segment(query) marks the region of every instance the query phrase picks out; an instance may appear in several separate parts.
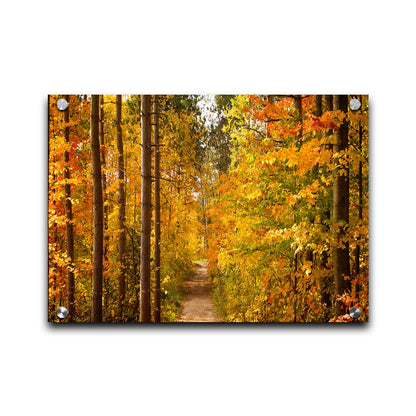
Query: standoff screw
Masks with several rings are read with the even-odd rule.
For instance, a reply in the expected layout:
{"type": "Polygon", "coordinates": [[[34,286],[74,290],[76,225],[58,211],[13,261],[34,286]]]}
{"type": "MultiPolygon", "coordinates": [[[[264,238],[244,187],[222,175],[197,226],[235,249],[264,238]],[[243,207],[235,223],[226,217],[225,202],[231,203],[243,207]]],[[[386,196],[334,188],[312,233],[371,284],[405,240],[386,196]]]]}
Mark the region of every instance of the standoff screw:
{"type": "Polygon", "coordinates": [[[351,99],[350,102],[350,109],[353,111],[359,110],[361,106],[361,102],[357,99],[351,99]]]}
{"type": "Polygon", "coordinates": [[[64,319],[68,316],[69,312],[67,308],[62,306],[60,307],[59,307],[57,311],[57,315],[59,319],[64,319]]]}
{"type": "Polygon", "coordinates": [[[358,319],[360,317],[361,313],[360,309],[357,307],[354,307],[350,308],[350,313],[349,313],[351,317],[351,318],[356,319],[358,319]]]}
{"type": "Polygon", "coordinates": [[[62,98],[57,101],[57,106],[60,111],[65,111],[68,107],[69,104],[68,104],[67,100],[62,98]]]}

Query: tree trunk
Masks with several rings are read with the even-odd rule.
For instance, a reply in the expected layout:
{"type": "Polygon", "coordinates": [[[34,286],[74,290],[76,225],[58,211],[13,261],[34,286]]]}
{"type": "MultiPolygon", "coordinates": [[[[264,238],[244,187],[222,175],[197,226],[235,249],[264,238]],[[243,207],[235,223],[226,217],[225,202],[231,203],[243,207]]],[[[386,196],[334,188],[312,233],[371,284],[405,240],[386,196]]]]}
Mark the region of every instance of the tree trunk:
{"type": "Polygon", "coordinates": [[[103,211],[104,217],[103,221],[104,227],[104,238],[103,261],[103,300],[104,304],[103,307],[104,315],[108,306],[109,300],[109,289],[108,279],[105,278],[104,274],[108,267],[108,247],[109,243],[108,224],[108,205],[106,204],[107,198],[107,179],[105,170],[106,166],[105,147],[105,143],[104,120],[105,116],[104,109],[104,96],[100,94],[100,113],[99,134],[100,140],[101,162],[102,176],[103,198],[103,211]]]}
{"type": "Polygon", "coordinates": [[[93,186],[93,205],[94,227],[93,262],[92,300],[91,318],[91,322],[102,322],[102,297],[103,275],[103,207],[102,184],[100,157],[99,128],[99,95],[92,95],[91,100],[91,150],[92,164],[93,186]]]}
{"type": "Polygon", "coordinates": [[[333,100],[334,96],[332,95],[324,95],[323,98],[324,112],[331,111],[333,111],[333,100]]]}
{"type": "MultiPolygon", "coordinates": [[[[348,238],[349,210],[349,170],[347,157],[345,153],[335,158],[334,183],[334,196],[333,221],[335,228],[335,246],[333,250],[334,262],[334,269],[335,291],[336,296],[342,295],[351,289],[350,280],[345,280],[345,277],[350,277],[349,246],[348,238]]],[[[335,153],[344,152],[348,150],[348,125],[345,119],[336,133],[336,143],[334,147],[335,153]]],[[[346,115],[348,111],[348,95],[336,95],[334,98],[334,109],[343,111],[346,115]]],[[[346,313],[346,307],[340,301],[336,300],[336,313],[339,315],[346,313]]]]}
{"type": "Polygon", "coordinates": [[[151,111],[151,96],[147,95],[142,95],[141,106],[141,137],[142,169],[141,176],[142,181],[141,192],[141,242],[140,281],[140,322],[151,322],[150,282],[150,254],[151,214],[152,210],[151,199],[151,111]]]}
{"type": "Polygon", "coordinates": [[[323,113],[322,103],[323,101],[323,96],[321,95],[315,95],[315,116],[317,117],[321,117],[323,113]]]}
{"type": "MultiPolygon", "coordinates": [[[[324,101],[323,99],[324,108],[324,112],[333,111],[334,109],[334,96],[332,95],[324,95],[324,101]]],[[[333,130],[331,129],[324,135],[329,136],[330,136],[333,134],[333,130]]],[[[333,145],[329,145],[328,144],[327,149],[331,149],[333,145]]]]}
{"type": "Polygon", "coordinates": [[[124,161],[123,146],[121,122],[122,102],[122,95],[116,95],[116,124],[117,138],[118,160],[119,193],[119,257],[120,271],[119,278],[118,301],[118,318],[121,322],[123,318],[123,309],[125,297],[125,272],[126,264],[125,266],[126,241],[125,218],[126,203],[125,188],[125,178],[124,161]]]}
{"type": "Polygon", "coordinates": [[[294,106],[297,112],[297,116],[299,121],[300,127],[299,132],[297,137],[298,143],[299,145],[303,135],[303,113],[302,100],[302,96],[300,95],[295,95],[294,98],[294,106]]]}
{"type": "Polygon", "coordinates": [[[159,135],[159,109],[158,96],[154,96],[153,112],[154,118],[153,117],[154,132],[154,174],[155,178],[154,189],[154,208],[155,212],[154,217],[155,236],[154,259],[154,265],[155,269],[154,273],[155,283],[155,322],[160,322],[161,318],[161,303],[160,280],[160,238],[161,234],[160,221],[160,158],[159,135]]]}
{"type": "MultiPolygon", "coordinates": [[[[74,236],[73,219],[71,195],[71,187],[69,182],[70,178],[69,157],[69,152],[67,149],[64,153],[64,161],[65,165],[63,175],[65,182],[64,188],[65,204],[66,228],[66,249],[69,260],[69,263],[67,269],[67,285],[68,307],[69,314],[67,320],[68,322],[72,322],[75,317],[75,290],[74,267],[74,236]]],[[[70,145],[70,140],[69,136],[70,130],[68,125],[69,121],[69,116],[70,106],[64,111],[64,123],[65,121],[64,135],[66,144],[70,145]]],[[[69,104],[70,100],[69,95],[65,95],[65,98],[69,104]]]]}

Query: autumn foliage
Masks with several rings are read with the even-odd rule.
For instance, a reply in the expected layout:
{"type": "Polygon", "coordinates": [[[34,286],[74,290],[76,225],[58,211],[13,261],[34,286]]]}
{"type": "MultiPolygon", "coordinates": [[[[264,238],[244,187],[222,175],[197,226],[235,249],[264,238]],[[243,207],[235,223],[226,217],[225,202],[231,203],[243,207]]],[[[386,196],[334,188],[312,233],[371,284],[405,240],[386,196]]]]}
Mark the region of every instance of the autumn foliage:
{"type": "MultiPolygon", "coordinates": [[[[49,96],[49,321],[56,321],[56,311],[59,306],[67,306],[67,272],[69,261],[65,247],[65,227],[67,220],[64,207],[64,186],[68,181],[63,179],[65,150],[69,150],[69,162],[75,245],[74,271],[75,275],[75,315],[72,319],[77,322],[89,322],[92,296],[93,224],[93,207],[91,151],[89,138],[90,130],[90,97],[70,95],[69,107],[70,145],[66,144],[64,138],[64,113],[58,110],[56,103],[61,96],[49,96]]],[[[198,234],[199,222],[199,207],[196,196],[200,186],[196,178],[199,161],[197,142],[198,125],[195,120],[197,109],[192,99],[180,96],[160,96],[161,117],[160,122],[161,184],[161,273],[162,321],[176,321],[183,294],[182,285],[192,272],[192,259],[198,256],[201,239],[198,234]]],[[[124,149],[126,208],[126,290],[124,310],[121,322],[137,322],[139,318],[140,284],[140,224],[141,162],[140,131],[140,96],[124,96],[122,103],[122,124],[124,149]]],[[[110,322],[121,321],[117,316],[120,266],[119,259],[119,191],[115,96],[105,95],[102,100],[100,121],[104,130],[105,143],[101,143],[102,162],[104,217],[103,312],[103,321],[110,322]]],[[[151,241],[154,246],[154,236],[152,232],[151,241]]],[[[150,264],[154,272],[153,257],[150,264]]]]}
{"type": "Polygon", "coordinates": [[[316,96],[301,96],[302,113],[295,108],[293,96],[235,96],[226,112],[228,122],[224,128],[230,136],[231,162],[227,172],[217,176],[216,193],[209,207],[210,224],[208,256],[217,302],[226,321],[287,322],[316,322],[353,320],[348,315],[337,317],[334,310],[336,300],[332,251],[335,246],[349,243],[352,274],[343,278],[350,282],[351,290],[339,297],[347,312],[350,306],[359,306],[362,312],[361,320],[368,318],[368,97],[362,96],[362,110],[355,112],[326,111],[317,117],[316,96]],[[340,241],[335,238],[337,228],[346,225],[332,222],[335,159],[340,161],[346,175],[349,167],[350,214],[345,241],[340,241]],[[350,146],[340,154],[334,153],[335,133],[345,118],[349,125],[350,146]]]}
{"type": "MultiPolygon", "coordinates": [[[[160,263],[161,322],[177,321],[183,294],[183,284],[192,274],[193,260],[207,258],[215,307],[222,320],[228,322],[350,322],[349,307],[358,306],[361,311],[360,321],[368,321],[368,96],[347,96],[361,100],[361,109],[354,111],[335,110],[331,96],[305,95],[170,96],[161,94],[158,98],[158,117],[160,161],[160,263]],[[348,221],[334,221],[334,184],[339,177],[348,179],[348,191],[342,203],[348,208],[348,221]],[[347,289],[337,294],[334,273],[334,251],[337,247],[347,249],[349,275],[342,276],[347,289]],[[337,142],[340,129],[348,130],[348,146],[340,151],[337,142]]],[[[90,135],[91,96],[69,95],[68,122],[57,106],[58,95],[49,96],[49,199],[48,208],[49,230],[49,321],[57,321],[56,308],[68,305],[68,269],[73,273],[75,285],[73,322],[91,322],[94,226],[93,215],[93,186],[90,135]],[[73,224],[74,259],[67,254],[67,221],[73,224]],[[69,184],[72,221],[65,207],[68,196],[64,186],[69,184]],[[67,128],[69,140],[64,139],[67,128]]],[[[138,322],[140,318],[140,239],[142,172],[141,147],[141,95],[122,96],[120,121],[123,141],[117,134],[116,95],[100,96],[100,141],[104,226],[102,320],[106,322],[138,322]],[[125,193],[125,265],[120,265],[120,192],[125,193]],[[119,296],[119,277],[122,268],[125,286],[122,309],[119,296]],[[120,185],[120,159],[124,165],[124,187],[120,185]]],[[[151,279],[151,310],[155,311],[155,280],[151,279]]],[[[153,253],[156,236],[152,227],[150,242],[153,253]]],[[[153,254],[149,264],[153,275],[155,268],[153,254]]],[[[152,179],[155,166],[152,160],[152,179]]],[[[152,202],[155,196],[152,184],[152,202]]]]}

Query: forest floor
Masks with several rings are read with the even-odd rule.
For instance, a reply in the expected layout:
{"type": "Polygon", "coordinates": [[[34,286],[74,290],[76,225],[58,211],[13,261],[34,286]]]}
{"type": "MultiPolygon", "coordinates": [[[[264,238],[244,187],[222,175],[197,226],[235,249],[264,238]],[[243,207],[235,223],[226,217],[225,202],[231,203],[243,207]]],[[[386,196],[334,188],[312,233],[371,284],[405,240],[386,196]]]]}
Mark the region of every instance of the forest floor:
{"type": "Polygon", "coordinates": [[[192,278],[184,284],[185,294],[181,308],[178,322],[222,322],[216,315],[214,311],[210,291],[210,286],[207,271],[207,265],[206,261],[196,262],[196,269],[192,278]]]}

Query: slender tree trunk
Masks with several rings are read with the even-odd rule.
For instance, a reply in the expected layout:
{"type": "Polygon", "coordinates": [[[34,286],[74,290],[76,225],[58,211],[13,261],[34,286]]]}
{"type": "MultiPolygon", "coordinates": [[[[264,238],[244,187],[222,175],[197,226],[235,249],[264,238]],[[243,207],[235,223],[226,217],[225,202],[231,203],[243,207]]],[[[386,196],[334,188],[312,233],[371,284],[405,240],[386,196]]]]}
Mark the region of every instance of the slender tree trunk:
{"type": "MultiPolygon", "coordinates": [[[[64,161],[65,165],[63,175],[65,182],[64,188],[65,202],[66,228],[66,249],[69,260],[69,264],[67,268],[67,285],[68,307],[69,314],[68,317],[68,322],[72,322],[75,317],[75,289],[74,266],[74,236],[73,219],[71,195],[71,187],[69,181],[70,179],[69,152],[67,149],[64,153],[64,161]]],[[[69,135],[70,129],[68,125],[69,121],[69,116],[70,106],[64,111],[64,123],[65,121],[64,135],[66,144],[69,145],[70,141],[69,135]]],[[[69,104],[70,100],[69,95],[65,95],[65,98],[69,104]]]]}
{"type": "MultiPolygon", "coordinates": [[[[324,112],[333,111],[334,109],[334,96],[332,95],[324,95],[323,104],[324,109],[323,110],[324,112]]],[[[333,134],[333,130],[331,129],[324,135],[329,136],[330,136],[333,134]]],[[[331,147],[329,146],[326,148],[330,149],[331,147]]]]}
{"type": "Polygon", "coordinates": [[[109,243],[108,224],[108,205],[106,204],[107,198],[107,183],[106,170],[105,143],[104,120],[105,116],[104,109],[104,96],[100,94],[100,119],[99,128],[100,144],[101,158],[102,180],[103,193],[104,231],[104,238],[103,261],[103,303],[104,301],[103,310],[103,314],[107,310],[109,298],[109,288],[108,279],[105,278],[105,272],[108,267],[108,247],[109,243]]]}
{"type": "Polygon", "coordinates": [[[142,179],[141,196],[141,237],[140,286],[140,322],[151,322],[150,274],[150,256],[151,248],[150,244],[152,204],[151,203],[151,103],[151,96],[147,95],[142,95],[141,106],[141,141],[142,163],[142,170],[141,175],[142,179]]]}
{"type": "Polygon", "coordinates": [[[154,97],[153,112],[154,116],[153,120],[154,130],[154,174],[155,178],[154,189],[154,198],[155,202],[154,209],[155,212],[154,217],[155,236],[154,259],[154,263],[155,269],[154,273],[155,283],[155,322],[160,322],[161,318],[161,303],[160,280],[160,238],[161,234],[160,219],[160,158],[159,135],[159,114],[158,116],[159,108],[158,97],[156,94],[154,97]]]}
{"type": "Polygon", "coordinates": [[[100,157],[99,128],[99,95],[92,95],[91,100],[91,146],[92,164],[93,186],[93,204],[94,226],[93,261],[92,303],[91,316],[91,322],[102,322],[102,297],[103,275],[103,207],[102,184],[100,157]]]}
{"type": "MultiPolygon", "coordinates": [[[[333,250],[334,262],[334,269],[335,291],[336,296],[342,295],[351,289],[350,280],[345,280],[345,277],[350,277],[349,246],[348,238],[349,212],[349,169],[347,155],[343,154],[334,159],[336,166],[334,172],[334,195],[333,220],[335,228],[335,246],[333,250]]],[[[345,152],[348,148],[348,125],[345,119],[336,133],[336,142],[334,149],[336,153],[345,152]]],[[[348,95],[336,95],[334,98],[334,109],[343,111],[346,115],[348,111],[348,95]]],[[[340,301],[336,300],[336,311],[337,315],[345,313],[346,309],[340,301]]]]}
{"type": "Polygon", "coordinates": [[[333,102],[334,96],[332,95],[324,95],[323,98],[323,103],[324,109],[323,111],[325,112],[329,111],[333,111],[333,102]]]}
{"type": "Polygon", "coordinates": [[[323,96],[321,95],[315,95],[315,116],[317,117],[321,117],[323,113],[323,96]]]}
{"type": "Polygon", "coordinates": [[[125,282],[125,269],[126,241],[125,218],[126,203],[125,188],[125,180],[124,159],[123,146],[121,122],[122,102],[122,95],[116,95],[116,124],[117,138],[118,160],[119,191],[119,260],[120,268],[118,298],[118,318],[121,322],[123,318],[123,308],[124,304],[126,287],[125,282]]]}
{"type": "Polygon", "coordinates": [[[302,100],[302,96],[300,95],[295,95],[294,98],[294,106],[298,114],[297,114],[299,121],[300,126],[299,133],[297,139],[299,143],[297,144],[300,144],[300,140],[302,139],[303,133],[303,113],[302,100]]]}

